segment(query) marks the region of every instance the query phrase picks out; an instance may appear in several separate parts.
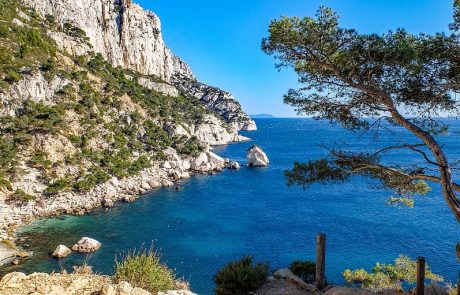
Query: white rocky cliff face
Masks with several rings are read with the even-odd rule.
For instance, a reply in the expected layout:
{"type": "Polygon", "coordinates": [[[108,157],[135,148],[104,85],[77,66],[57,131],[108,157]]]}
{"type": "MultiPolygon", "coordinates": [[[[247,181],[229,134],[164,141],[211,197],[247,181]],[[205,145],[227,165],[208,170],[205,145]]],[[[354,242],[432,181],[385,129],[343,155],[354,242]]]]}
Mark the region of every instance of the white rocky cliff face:
{"type": "Polygon", "coordinates": [[[85,31],[91,45],[85,49],[79,42],[74,42],[70,39],[66,39],[55,34],[51,37],[58,39],[58,46],[72,53],[84,54],[86,50],[92,50],[103,55],[111,64],[134,70],[146,75],[155,75],[167,81],[175,74],[181,74],[191,78],[194,77],[188,65],[170,51],[166,46],[162,37],[160,19],[152,12],[146,11],[141,7],[128,1],[100,0],[84,0],[80,1],[62,0],[23,0],[24,4],[33,8],[43,16],[50,15],[54,16],[57,23],[63,25],[68,22],[85,31]]]}
{"type": "Polygon", "coordinates": [[[179,75],[175,75],[172,80],[172,84],[176,86],[181,91],[201,101],[205,106],[223,117],[230,126],[236,130],[243,130],[252,131],[257,130],[255,122],[242,110],[241,106],[232,94],[221,90],[215,87],[209,86],[189,77],[179,75]]]}
{"type": "Polygon", "coordinates": [[[60,49],[74,55],[80,55],[93,51],[99,53],[113,65],[136,71],[144,75],[153,75],[162,79],[167,83],[153,83],[143,80],[141,84],[151,86],[161,92],[169,94],[177,94],[168,83],[172,84],[186,95],[198,99],[207,107],[221,116],[236,130],[256,130],[255,122],[244,113],[240,105],[231,94],[214,87],[209,86],[197,81],[189,66],[172,52],[165,44],[162,36],[160,19],[152,12],[144,9],[128,0],[84,0],[80,1],[62,0],[22,0],[24,4],[31,7],[43,16],[50,15],[54,16],[58,24],[62,25],[70,23],[86,32],[89,44],[85,45],[77,38],[73,38],[63,33],[50,32],[51,37],[55,39],[60,49]]]}

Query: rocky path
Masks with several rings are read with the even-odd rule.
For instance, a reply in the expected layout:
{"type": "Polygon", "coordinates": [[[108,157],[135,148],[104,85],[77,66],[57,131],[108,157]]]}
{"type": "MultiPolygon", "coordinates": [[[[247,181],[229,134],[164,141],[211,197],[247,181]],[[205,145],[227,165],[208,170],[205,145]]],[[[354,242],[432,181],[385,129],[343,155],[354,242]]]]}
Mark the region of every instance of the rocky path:
{"type": "MultiPolygon", "coordinates": [[[[51,274],[37,273],[26,276],[25,274],[15,272],[5,275],[0,282],[0,294],[5,295],[92,295],[96,294],[101,295],[151,295],[153,294],[140,288],[135,288],[126,282],[114,283],[110,277],[90,274],[51,274]]],[[[187,290],[175,290],[166,292],[159,292],[158,295],[197,295],[187,290]]]]}

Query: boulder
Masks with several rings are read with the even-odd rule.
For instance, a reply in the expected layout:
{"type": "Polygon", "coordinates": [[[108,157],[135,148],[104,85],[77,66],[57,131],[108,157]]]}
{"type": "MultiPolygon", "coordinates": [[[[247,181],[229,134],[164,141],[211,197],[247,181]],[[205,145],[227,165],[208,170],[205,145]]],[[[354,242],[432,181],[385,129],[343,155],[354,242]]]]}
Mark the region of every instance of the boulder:
{"type": "Polygon", "coordinates": [[[238,162],[234,161],[228,161],[230,162],[226,163],[226,167],[230,169],[234,169],[235,170],[240,169],[240,166],[238,162]]]}
{"type": "Polygon", "coordinates": [[[277,270],[274,274],[274,277],[277,279],[284,279],[290,282],[291,283],[303,288],[306,288],[310,286],[297,276],[292,273],[291,270],[287,269],[279,269],[281,270],[277,270]]]}
{"type": "Polygon", "coordinates": [[[94,239],[86,237],[83,237],[83,238],[79,240],[77,244],[75,244],[72,248],[72,250],[79,252],[85,253],[89,253],[97,251],[101,246],[101,243],[94,239]]]}
{"type": "Polygon", "coordinates": [[[252,147],[247,150],[247,158],[248,166],[257,166],[261,167],[262,166],[266,166],[269,164],[269,160],[262,148],[256,145],[253,145],[252,147]]]}
{"type": "Polygon", "coordinates": [[[171,169],[172,167],[170,162],[169,161],[165,161],[162,166],[164,169],[171,169]]]}
{"type": "Polygon", "coordinates": [[[210,152],[207,152],[208,159],[210,164],[212,165],[213,169],[218,170],[223,169],[225,166],[225,160],[221,157],[214,153],[209,151],[210,152]]]}
{"type": "Polygon", "coordinates": [[[111,199],[105,198],[107,199],[104,199],[102,203],[105,208],[110,208],[114,206],[114,201],[111,199]]]}
{"type": "Polygon", "coordinates": [[[199,156],[195,158],[191,164],[191,168],[195,170],[199,170],[199,169],[202,165],[207,163],[208,161],[208,157],[206,153],[202,152],[199,156]]]}
{"type": "Polygon", "coordinates": [[[123,199],[124,202],[129,203],[134,202],[136,198],[134,198],[136,197],[131,195],[129,196],[125,196],[123,199]]]}
{"type": "Polygon", "coordinates": [[[447,289],[442,286],[438,284],[432,283],[433,284],[429,284],[425,285],[424,290],[424,294],[427,295],[448,295],[449,293],[447,289]]]}
{"type": "Polygon", "coordinates": [[[71,254],[71,249],[70,249],[64,245],[59,245],[54,251],[52,254],[53,257],[60,259],[60,258],[64,258],[71,254]]]}

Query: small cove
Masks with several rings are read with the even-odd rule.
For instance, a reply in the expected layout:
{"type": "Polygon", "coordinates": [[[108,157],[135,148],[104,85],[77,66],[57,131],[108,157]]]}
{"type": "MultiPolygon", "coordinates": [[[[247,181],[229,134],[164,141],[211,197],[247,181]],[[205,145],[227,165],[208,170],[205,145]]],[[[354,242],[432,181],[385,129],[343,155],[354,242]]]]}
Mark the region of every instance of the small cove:
{"type": "MultiPolygon", "coordinates": [[[[321,122],[308,119],[257,119],[259,131],[242,134],[253,138],[254,142],[228,145],[214,150],[221,155],[245,164],[245,150],[255,142],[266,151],[272,164],[266,168],[243,168],[239,171],[228,170],[213,176],[199,175],[180,183],[180,189],[162,189],[143,196],[134,203],[120,203],[106,212],[99,210],[82,217],[70,216],[36,221],[22,231],[35,254],[26,264],[8,270],[51,272],[83,263],[87,256],[75,254],[61,261],[50,259],[47,253],[62,243],[70,246],[83,236],[90,236],[102,242],[102,249],[87,259],[97,273],[111,274],[116,254],[151,243],[162,252],[164,262],[176,269],[179,275],[190,281],[192,290],[200,294],[211,294],[213,289],[212,276],[225,263],[247,254],[253,255],[256,260],[269,262],[272,268],[287,267],[294,259],[313,259],[315,254],[315,236],[319,231],[328,234],[327,276],[332,282],[343,283],[341,272],[347,268],[371,268],[377,261],[389,263],[400,254],[406,254],[414,258],[421,255],[425,256],[433,271],[452,281],[456,279],[459,267],[454,252],[454,244],[460,240],[459,227],[443,200],[438,187],[433,184],[433,191],[417,200],[413,209],[386,206],[385,202],[392,192],[375,188],[378,184],[354,177],[350,183],[327,185],[316,184],[306,190],[287,187],[283,172],[292,166],[292,162],[319,158],[327,152],[317,144],[330,147],[339,146],[351,149],[364,149],[415,140],[398,128],[382,137],[377,145],[371,135],[361,136],[321,122]]],[[[448,156],[454,160],[460,158],[460,123],[449,121],[451,125],[450,136],[439,139],[444,143],[448,156]]],[[[407,151],[399,151],[384,159],[390,163],[417,161],[417,156],[407,151]]]]}

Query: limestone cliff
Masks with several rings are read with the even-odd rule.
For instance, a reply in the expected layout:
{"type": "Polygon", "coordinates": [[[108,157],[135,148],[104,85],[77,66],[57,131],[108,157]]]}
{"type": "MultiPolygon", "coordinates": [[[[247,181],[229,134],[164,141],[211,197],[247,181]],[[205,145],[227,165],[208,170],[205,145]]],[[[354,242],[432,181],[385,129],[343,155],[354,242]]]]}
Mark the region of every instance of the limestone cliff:
{"type": "Polygon", "coordinates": [[[63,0],[23,0],[23,3],[33,8],[43,16],[52,15],[60,26],[70,23],[83,30],[89,39],[89,46],[85,48],[76,40],[62,34],[54,34],[53,37],[57,39],[58,46],[70,52],[80,55],[92,50],[99,53],[113,65],[133,70],[146,75],[154,75],[168,81],[175,74],[181,74],[191,78],[194,77],[188,65],[170,51],[165,44],[162,37],[160,19],[152,12],[146,11],[138,5],[125,0],[120,1],[108,0],[83,0],[79,1],[63,0]]]}
{"type": "Polygon", "coordinates": [[[256,130],[256,125],[243,111],[238,102],[228,93],[217,88],[208,86],[197,81],[189,66],[172,52],[165,44],[162,36],[160,19],[151,11],[146,11],[138,5],[128,0],[115,1],[111,0],[83,0],[79,1],[63,0],[23,0],[24,3],[33,8],[43,16],[52,15],[60,26],[64,26],[69,23],[84,31],[88,39],[88,46],[84,46],[77,39],[62,33],[50,33],[60,48],[74,55],[80,55],[93,51],[100,53],[113,65],[136,71],[144,75],[153,75],[173,84],[186,95],[190,95],[200,100],[206,106],[220,115],[233,127],[237,130],[256,130]]]}

